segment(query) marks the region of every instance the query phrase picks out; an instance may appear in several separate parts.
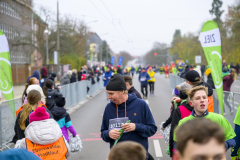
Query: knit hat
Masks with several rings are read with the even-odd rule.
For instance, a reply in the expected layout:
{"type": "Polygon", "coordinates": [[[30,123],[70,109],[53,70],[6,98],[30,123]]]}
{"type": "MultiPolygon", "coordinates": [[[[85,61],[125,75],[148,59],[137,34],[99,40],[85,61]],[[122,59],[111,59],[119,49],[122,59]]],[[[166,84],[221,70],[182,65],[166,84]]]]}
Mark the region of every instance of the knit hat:
{"type": "Polygon", "coordinates": [[[40,92],[41,96],[41,100],[45,105],[46,99],[45,101],[46,98],[41,87],[39,85],[33,84],[35,85],[31,85],[27,88],[26,92],[27,94],[32,90],[36,90],[40,92]]]}
{"type": "Polygon", "coordinates": [[[38,107],[36,110],[29,115],[29,119],[30,123],[34,121],[39,121],[47,119],[49,119],[50,116],[49,113],[47,113],[46,109],[43,107],[38,107]]]}
{"type": "Polygon", "coordinates": [[[57,97],[55,100],[56,106],[59,107],[64,107],[66,102],[64,97],[57,97]]]}
{"type": "Polygon", "coordinates": [[[51,76],[55,78],[56,77],[56,73],[52,73],[51,76]]]}
{"type": "Polygon", "coordinates": [[[199,68],[197,68],[193,70],[197,71],[201,78],[202,76],[202,74],[199,68]]]}
{"type": "Polygon", "coordinates": [[[179,96],[181,99],[185,99],[189,96],[186,94],[187,90],[191,89],[193,87],[191,85],[185,82],[181,84],[180,83],[179,92],[179,96]]]}
{"type": "Polygon", "coordinates": [[[113,91],[120,91],[127,90],[125,81],[124,80],[122,75],[118,74],[114,74],[110,79],[108,83],[107,82],[106,90],[113,91]]]}
{"type": "Polygon", "coordinates": [[[190,82],[196,82],[200,80],[200,76],[198,72],[194,70],[191,70],[187,72],[185,76],[185,79],[189,81],[190,82]]]}

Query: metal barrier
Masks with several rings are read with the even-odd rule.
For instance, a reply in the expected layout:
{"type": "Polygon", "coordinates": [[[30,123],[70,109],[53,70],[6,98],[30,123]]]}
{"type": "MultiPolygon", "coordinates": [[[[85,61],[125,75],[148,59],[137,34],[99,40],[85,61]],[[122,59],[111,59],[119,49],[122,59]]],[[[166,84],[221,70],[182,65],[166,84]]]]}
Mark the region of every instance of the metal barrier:
{"type": "Polygon", "coordinates": [[[178,85],[185,82],[186,81],[182,78],[176,75],[170,74],[170,88],[173,89],[178,85]]]}
{"type": "MultiPolygon", "coordinates": [[[[233,122],[235,117],[235,116],[237,112],[238,107],[240,99],[240,93],[232,92],[223,91],[224,109],[225,112],[224,116],[231,124],[233,128],[234,126],[233,122]],[[231,112],[230,113],[230,108],[233,111],[231,112]]],[[[170,85],[171,89],[173,89],[179,84],[185,81],[184,80],[178,76],[174,75],[170,75],[170,85]]],[[[213,94],[214,112],[220,114],[221,114],[221,109],[220,109],[218,97],[215,89],[213,90],[213,94]]]]}
{"type": "MultiPolygon", "coordinates": [[[[104,87],[102,77],[99,77],[99,81],[98,83],[95,77],[95,84],[91,85],[88,80],[81,81],[74,83],[69,84],[62,86],[61,87],[60,91],[66,99],[66,103],[65,108],[68,109],[75,105],[81,101],[87,98],[87,86],[91,88],[90,89],[88,93],[90,96],[96,92],[97,91],[104,87]]],[[[11,103],[15,104],[15,110],[18,110],[22,105],[22,100],[21,98],[17,98],[12,100],[6,101],[0,103],[0,152],[2,147],[7,147],[6,144],[10,142],[12,139],[15,133],[14,131],[15,119],[12,112],[10,108],[11,103]]]]}

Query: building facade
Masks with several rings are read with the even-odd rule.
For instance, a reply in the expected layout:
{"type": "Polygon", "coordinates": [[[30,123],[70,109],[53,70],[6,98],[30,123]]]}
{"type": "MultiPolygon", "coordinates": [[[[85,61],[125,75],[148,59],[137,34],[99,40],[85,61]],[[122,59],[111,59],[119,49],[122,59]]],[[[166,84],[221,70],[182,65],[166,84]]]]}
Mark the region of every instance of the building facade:
{"type": "Polygon", "coordinates": [[[30,59],[32,52],[33,48],[31,47],[32,39],[32,4],[32,0],[0,0],[0,28],[5,34],[8,40],[9,45],[10,55],[12,70],[13,83],[16,84],[22,83],[26,83],[26,77],[28,77],[31,73],[29,70],[30,59]]]}

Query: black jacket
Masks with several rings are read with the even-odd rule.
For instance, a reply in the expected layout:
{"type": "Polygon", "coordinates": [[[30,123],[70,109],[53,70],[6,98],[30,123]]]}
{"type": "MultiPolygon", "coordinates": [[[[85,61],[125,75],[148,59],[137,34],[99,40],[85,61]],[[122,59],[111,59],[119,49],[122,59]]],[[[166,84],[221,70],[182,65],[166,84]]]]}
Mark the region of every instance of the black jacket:
{"type": "Polygon", "coordinates": [[[207,83],[213,88],[211,89],[215,89],[215,86],[212,78],[211,73],[207,76],[207,83]]]}
{"type": "Polygon", "coordinates": [[[81,81],[82,71],[78,71],[78,81],[81,81]]]}
{"type": "MultiPolygon", "coordinates": [[[[22,111],[20,111],[17,118],[15,122],[15,126],[14,127],[15,134],[12,140],[13,143],[16,143],[16,141],[21,139],[24,138],[25,138],[25,133],[24,135],[25,130],[22,130],[20,127],[19,123],[21,114],[22,114],[22,111]]],[[[51,116],[48,118],[53,118],[53,116],[51,112],[46,108],[44,107],[49,114],[51,116]]],[[[28,117],[25,123],[26,128],[29,124],[29,119],[28,117]]]]}
{"type": "Polygon", "coordinates": [[[70,83],[73,83],[77,81],[76,76],[75,72],[74,74],[73,72],[72,75],[70,79],[70,83]]]}
{"type": "Polygon", "coordinates": [[[165,128],[170,124],[172,123],[172,117],[175,109],[174,106],[173,102],[172,101],[171,112],[171,113],[169,117],[165,122],[163,125],[164,129],[165,128]]]}
{"type": "Polygon", "coordinates": [[[195,86],[204,86],[208,88],[208,97],[213,95],[213,89],[212,88],[208,83],[204,82],[201,82],[195,86]]]}
{"type": "MultiPolygon", "coordinates": [[[[179,122],[181,119],[181,113],[179,108],[177,107],[174,112],[172,118],[172,120],[170,132],[169,143],[170,157],[172,157],[173,141],[174,143],[173,139],[174,131],[176,127],[177,127],[179,122]]],[[[185,102],[184,101],[181,105],[185,106],[189,111],[192,111],[193,109],[193,107],[192,107],[188,104],[185,102]]]]}
{"type": "Polygon", "coordinates": [[[143,99],[142,98],[139,92],[132,86],[128,91],[129,94],[135,94],[139,99],[143,99]]]}
{"type": "Polygon", "coordinates": [[[62,97],[62,92],[61,94],[58,90],[54,89],[49,89],[48,87],[47,92],[46,100],[47,99],[46,105],[49,110],[51,110],[51,108],[55,106],[55,99],[58,97],[62,97]]]}

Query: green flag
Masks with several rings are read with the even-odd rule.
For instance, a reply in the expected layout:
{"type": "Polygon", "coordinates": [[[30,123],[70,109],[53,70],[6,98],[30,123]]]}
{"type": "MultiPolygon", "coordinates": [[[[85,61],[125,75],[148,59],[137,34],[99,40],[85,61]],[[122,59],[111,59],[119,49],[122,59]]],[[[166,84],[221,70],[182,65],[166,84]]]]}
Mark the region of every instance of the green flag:
{"type": "Polygon", "coordinates": [[[223,103],[223,89],[222,70],[222,65],[221,46],[221,40],[220,33],[219,29],[217,25],[214,21],[207,21],[203,26],[199,37],[199,41],[200,41],[204,51],[208,64],[210,68],[214,83],[217,93],[221,110],[222,116],[224,112],[223,103]]]}
{"type": "MultiPolygon", "coordinates": [[[[12,75],[10,59],[9,47],[7,39],[3,32],[0,29],[0,89],[7,101],[8,100],[14,99],[13,86],[12,75]]],[[[15,105],[13,101],[8,101],[9,104],[14,117],[15,117],[15,105]]]]}

